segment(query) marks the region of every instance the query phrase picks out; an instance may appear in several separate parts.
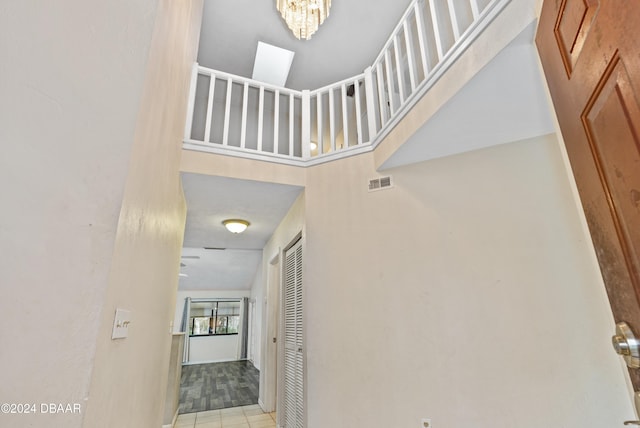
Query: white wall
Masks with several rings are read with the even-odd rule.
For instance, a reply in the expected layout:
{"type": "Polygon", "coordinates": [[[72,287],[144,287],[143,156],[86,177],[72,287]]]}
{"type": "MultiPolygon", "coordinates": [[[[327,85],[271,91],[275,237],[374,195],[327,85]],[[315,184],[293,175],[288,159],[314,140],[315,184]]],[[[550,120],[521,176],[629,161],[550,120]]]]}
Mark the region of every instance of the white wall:
{"type": "MultiPolygon", "coordinates": [[[[233,361],[237,360],[239,335],[229,335],[227,336],[214,336],[192,337],[188,338],[189,354],[189,363],[198,363],[228,361],[233,361]]],[[[180,290],[177,294],[173,325],[173,332],[180,332],[184,310],[184,304],[187,297],[194,299],[198,298],[217,299],[239,299],[250,296],[251,290],[180,290]]]]}
{"type": "Polygon", "coordinates": [[[367,180],[376,176],[371,155],[362,155],[309,169],[306,187],[304,277],[308,428],[331,427],[412,428],[420,425],[420,418],[431,417],[435,426],[505,428],[616,426],[632,417],[624,371],[609,344],[613,323],[605,292],[578,214],[557,142],[553,136],[515,143],[385,171],[393,175],[394,189],[367,193],[367,180]]]}
{"type": "Polygon", "coordinates": [[[239,335],[234,335],[209,336],[193,337],[189,337],[189,363],[204,363],[230,361],[237,361],[237,356],[239,335]]]}
{"type": "MultiPolygon", "coordinates": [[[[251,292],[251,299],[254,303],[253,326],[253,342],[251,345],[252,353],[252,361],[255,367],[260,371],[261,363],[261,339],[263,331],[263,306],[265,285],[263,278],[263,266],[261,265],[259,269],[257,269],[252,283],[251,292]]],[[[252,339],[250,335],[249,340],[252,339]]]]}
{"type": "Polygon", "coordinates": [[[184,26],[198,28],[197,1],[174,2],[153,0],[127,1],[65,0],[54,2],[28,0],[2,3],[0,15],[0,137],[3,153],[0,157],[0,192],[2,199],[0,222],[1,271],[0,334],[5,344],[0,352],[2,403],[80,403],[82,414],[54,415],[0,415],[0,426],[63,428],[86,426],[142,427],[160,425],[166,385],[170,337],[168,327],[173,308],[184,208],[178,185],[179,140],[172,139],[183,126],[189,74],[187,64],[194,60],[198,40],[184,26]],[[110,342],[110,325],[116,305],[135,311],[129,340],[110,342]],[[166,38],[152,38],[156,18],[160,18],[159,30],[166,38]],[[147,64],[156,67],[155,80],[145,73],[147,64]],[[124,221],[134,233],[121,236],[124,221]],[[125,248],[135,246],[137,251],[122,258],[125,248]],[[169,56],[175,62],[159,64],[169,56]],[[145,196],[134,204],[136,194],[145,196]],[[88,414],[99,415],[96,423],[88,414]],[[149,138],[149,128],[158,133],[149,138]],[[163,122],[153,121],[162,114],[163,122]],[[138,116],[141,106],[146,115],[138,116]]]}

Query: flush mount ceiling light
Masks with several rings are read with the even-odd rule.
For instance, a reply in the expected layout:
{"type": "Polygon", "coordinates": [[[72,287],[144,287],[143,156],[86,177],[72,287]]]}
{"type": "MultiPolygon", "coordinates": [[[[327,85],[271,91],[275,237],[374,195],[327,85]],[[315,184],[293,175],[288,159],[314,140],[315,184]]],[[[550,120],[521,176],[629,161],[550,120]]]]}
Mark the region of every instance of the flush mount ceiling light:
{"type": "Polygon", "coordinates": [[[331,0],[276,0],[277,11],[279,11],[296,38],[309,40],[328,16],[331,5],[331,0]]]}
{"type": "Polygon", "coordinates": [[[239,219],[226,219],[222,223],[230,232],[235,233],[243,233],[250,224],[248,221],[239,219]]]}

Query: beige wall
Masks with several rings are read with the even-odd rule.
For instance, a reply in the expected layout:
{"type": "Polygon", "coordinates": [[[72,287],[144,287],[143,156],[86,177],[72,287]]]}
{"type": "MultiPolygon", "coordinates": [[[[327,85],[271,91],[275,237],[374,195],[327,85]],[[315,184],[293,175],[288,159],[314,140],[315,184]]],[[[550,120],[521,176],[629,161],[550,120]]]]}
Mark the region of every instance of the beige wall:
{"type": "Polygon", "coordinates": [[[180,170],[183,172],[221,176],[232,178],[276,183],[303,186],[305,181],[305,168],[276,163],[262,161],[190,150],[183,150],[180,170]]]}
{"type": "Polygon", "coordinates": [[[172,341],[171,345],[169,369],[167,387],[167,393],[165,399],[163,422],[164,426],[172,424],[177,415],[179,404],[180,387],[182,370],[182,362],[184,350],[185,335],[180,333],[172,334],[172,341]]]}
{"type": "Polygon", "coordinates": [[[308,169],[305,214],[306,243],[304,268],[308,423],[309,428],[332,427],[410,428],[420,426],[420,418],[431,418],[435,426],[505,428],[614,426],[633,416],[620,363],[608,345],[613,323],[601,282],[582,228],[555,137],[544,137],[388,170],[395,180],[393,189],[368,193],[367,180],[376,176],[371,155],[359,156],[308,169]]]}
{"type": "Polygon", "coordinates": [[[281,299],[279,282],[282,263],[272,264],[276,259],[281,260],[282,252],[302,232],[304,252],[305,232],[305,193],[301,192],[272,236],[263,249],[262,278],[264,278],[262,288],[253,289],[252,293],[256,295],[257,302],[262,306],[261,313],[261,323],[260,383],[259,400],[270,411],[275,410],[276,399],[275,386],[277,370],[281,370],[281,366],[276,369],[277,360],[276,355],[276,348],[283,339],[276,343],[271,342],[272,337],[282,337],[278,329],[279,308],[281,299]]]}
{"type": "Polygon", "coordinates": [[[191,67],[196,56],[202,8],[202,0],[184,1],[161,0],[158,5],[152,43],[148,59],[144,90],[138,117],[130,165],[135,166],[129,170],[119,221],[108,287],[103,302],[103,308],[87,409],[83,426],[88,427],[152,427],[161,425],[165,398],[171,339],[171,325],[174,315],[179,264],[185,220],[186,209],[178,172],[191,67]],[[131,310],[132,321],[128,339],[112,341],[110,336],[116,307],[131,310]]]}
{"type": "Polygon", "coordinates": [[[2,402],[81,404],[81,414],[0,415],[0,426],[22,427],[79,428],[87,411],[86,427],[142,427],[160,423],[169,341],[168,329],[177,279],[177,261],[184,210],[177,179],[180,140],[189,66],[195,55],[196,32],[182,31],[185,25],[193,25],[190,2],[64,0],[53,2],[29,0],[4,2],[0,14],[0,140],[4,149],[0,161],[1,204],[0,223],[2,286],[0,335],[4,342],[0,352],[2,402]],[[116,305],[133,310],[134,322],[129,340],[110,342],[110,324],[116,305]],[[168,12],[177,26],[167,33],[164,47],[151,42],[156,15],[165,26],[168,12]],[[177,56],[177,63],[151,77],[145,74],[146,64],[165,65],[157,55],[160,47],[177,56]],[[141,106],[147,114],[138,117],[141,106]],[[167,86],[156,87],[159,79],[167,86]],[[137,165],[130,175],[129,165],[137,165]],[[154,158],[146,156],[153,149],[154,158]]]}
{"type": "Polygon", "coordinates": [[[4,342],[0,356],[3,371],[0,394],[4,403],[34,403],[40,414],[40,403],[81,404],[81,414],[0,415],[0,426],[23,427],[148,427],[161,425],[170,345],[169,325],[172,320],[185,208],[178,177],[180,146],[191,64],[195,58],[201,1],[167,1],[109,2],[68,0],[52,3],[31,0],[4,4],[0,16],[0,52],[4,58],[0,67],[0,137],[4,152],[0,162],[3,203],[0,225],[2,286],[0,335],[4,342]],[[116,306],[132,310],[133,321],[128,339],[111,341],[111,327],[116,306]]]}

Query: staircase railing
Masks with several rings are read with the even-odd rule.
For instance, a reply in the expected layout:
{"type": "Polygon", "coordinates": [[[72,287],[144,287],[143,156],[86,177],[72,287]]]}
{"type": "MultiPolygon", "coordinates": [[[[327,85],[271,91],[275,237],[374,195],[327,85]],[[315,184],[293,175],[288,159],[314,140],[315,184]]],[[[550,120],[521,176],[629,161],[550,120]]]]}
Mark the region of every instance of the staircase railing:
{"type": "Polygon", "coordinates": [[[510,0],[413,0],[372,65],[361,74],[315,90],[297,91],[214,70],[194,64],[184,140],[184,148],[241,156],[298,165],[306,165],[372,150],[464,51],[510,0]]]}

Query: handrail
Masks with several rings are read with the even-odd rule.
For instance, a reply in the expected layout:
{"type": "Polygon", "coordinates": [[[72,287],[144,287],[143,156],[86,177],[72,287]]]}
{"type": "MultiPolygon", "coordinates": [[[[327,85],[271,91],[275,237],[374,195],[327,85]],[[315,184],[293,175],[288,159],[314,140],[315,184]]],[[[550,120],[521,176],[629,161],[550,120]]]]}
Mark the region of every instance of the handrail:
{"type": "Polygon", "coordinates": [[[185,148],[201,150],[304,166],[336,158],[372,150],[440,77],[510,0],[412,0],[374,61],[363,73],[314,90],[297,91],[211,69],[194,64],[184,138],[185,148]]]}
{"type": "Polygon", "coordinates": [[[301,97],[302,95],[302,91],[287,88],[267,83],[253,79],[244,77],[221,71],[205,67],[200,65],[196,63],[199,74],[208,75],[215,74],[217,78],[224,78],[228,79],[230,78],[237,82],[244,83],[257,87],[262,87],[273,91],[278,90],[281,92],[285,92],[293,94],[296,96],[301,97]]]}
{"type": "Polygon", "coordinates": [[[359,78],[364,78],[364,73],[360,73],[360,74],[350,77],[347,78],[337,82],[331,83],[322,87],[309,91],[313,94],[314,93],[326,91],[332,88],[334,88],[340,86],[344,83],[344,84],[348,84],[359,78]]]}

